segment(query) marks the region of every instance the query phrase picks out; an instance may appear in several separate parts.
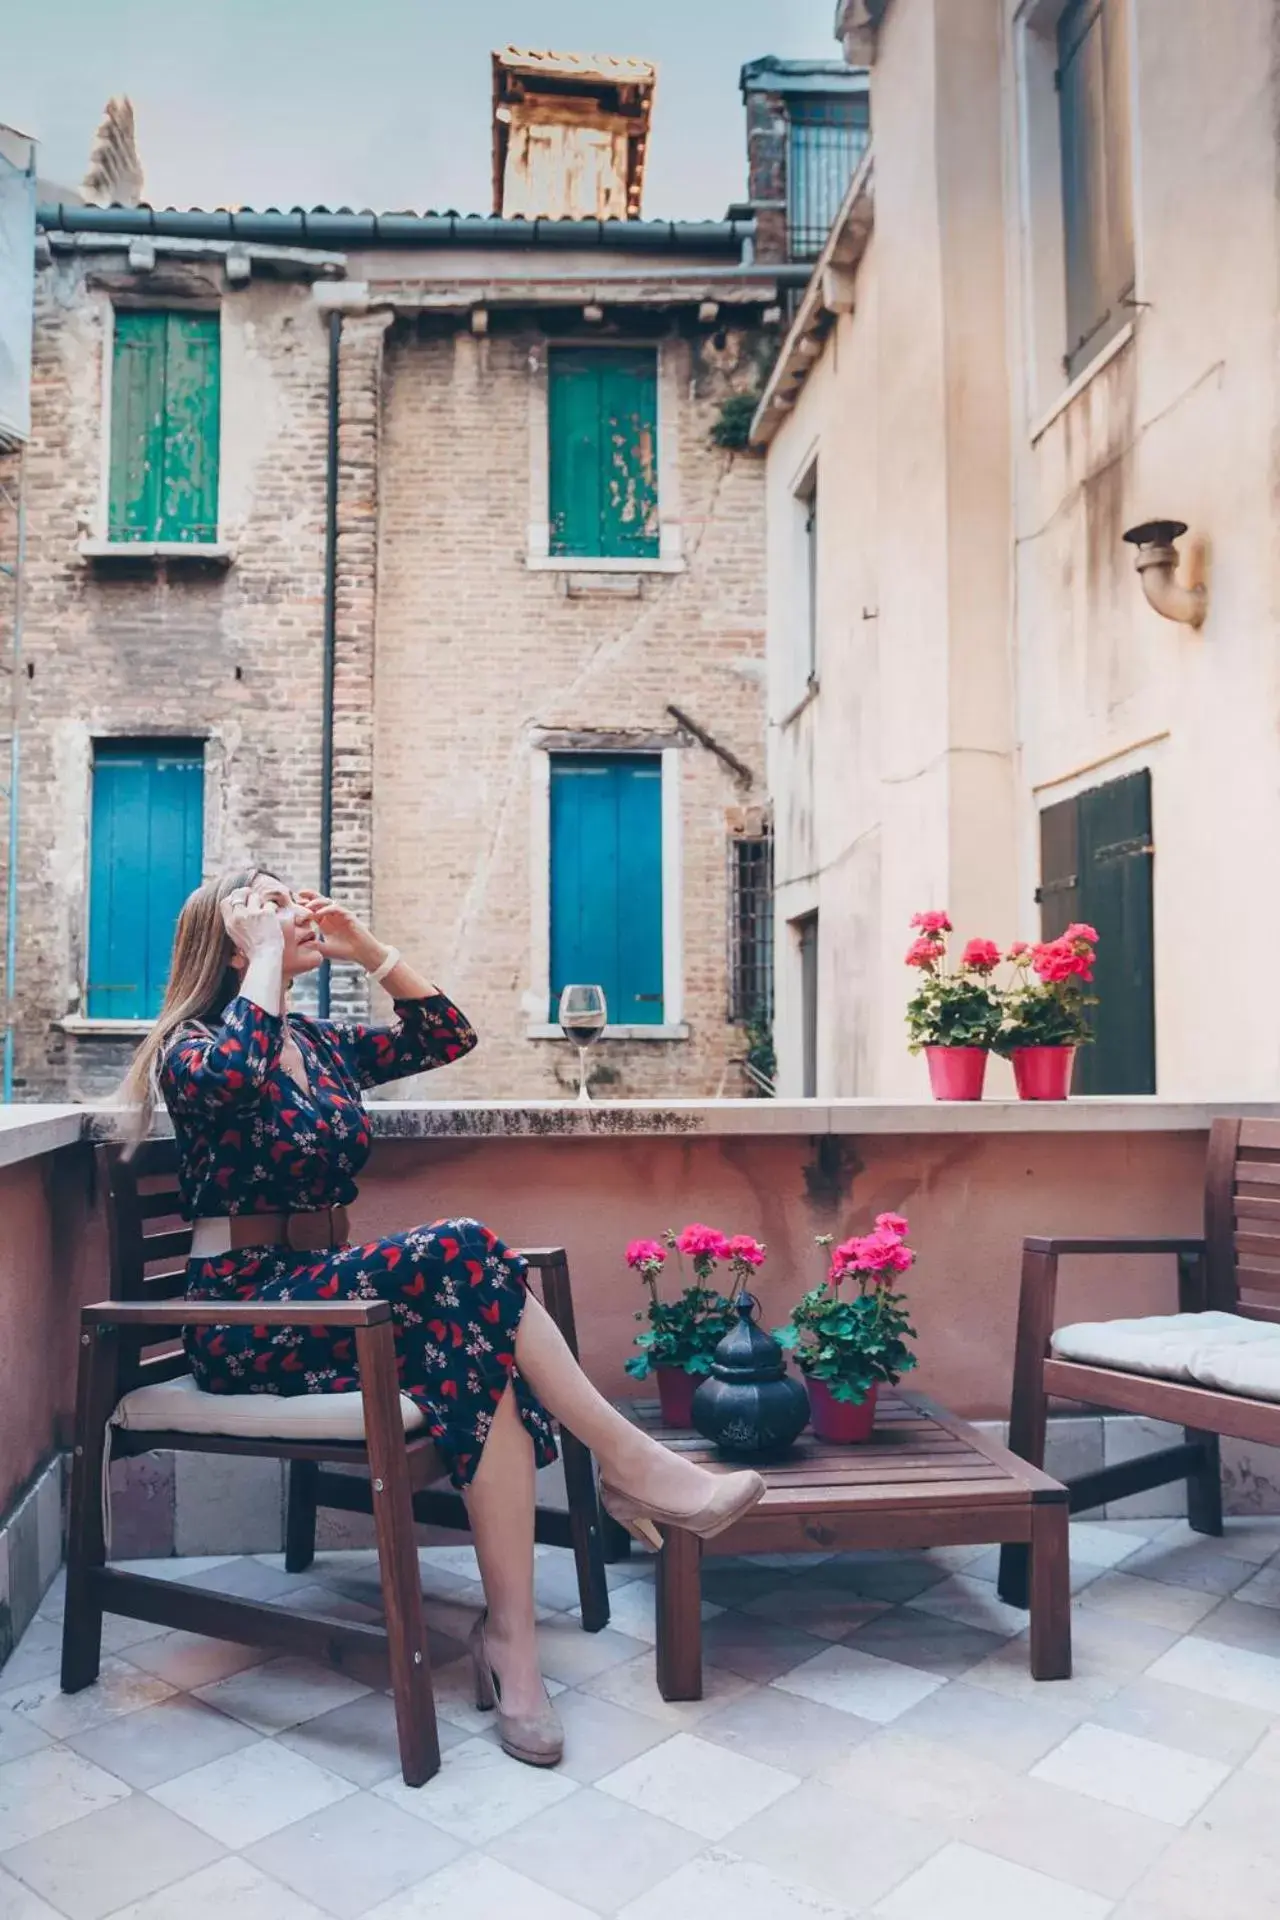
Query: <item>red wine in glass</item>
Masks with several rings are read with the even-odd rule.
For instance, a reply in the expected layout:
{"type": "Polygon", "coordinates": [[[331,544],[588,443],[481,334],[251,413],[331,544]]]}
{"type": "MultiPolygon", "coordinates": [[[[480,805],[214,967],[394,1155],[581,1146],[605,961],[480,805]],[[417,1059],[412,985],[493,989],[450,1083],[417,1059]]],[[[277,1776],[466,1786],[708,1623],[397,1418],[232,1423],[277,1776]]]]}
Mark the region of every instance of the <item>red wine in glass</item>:
{"type": "Polygon", "coordinates": [[[595,985],[568,985],[562,991],[559,1007],[559,1021],[566,1038],[578,1048],[580,1073],[579,1104],[588,1103],[590,1098],[587,1087],[587,1050],[601,1038],[607,1022],[607,1005],[603,989],[595,985]]]}

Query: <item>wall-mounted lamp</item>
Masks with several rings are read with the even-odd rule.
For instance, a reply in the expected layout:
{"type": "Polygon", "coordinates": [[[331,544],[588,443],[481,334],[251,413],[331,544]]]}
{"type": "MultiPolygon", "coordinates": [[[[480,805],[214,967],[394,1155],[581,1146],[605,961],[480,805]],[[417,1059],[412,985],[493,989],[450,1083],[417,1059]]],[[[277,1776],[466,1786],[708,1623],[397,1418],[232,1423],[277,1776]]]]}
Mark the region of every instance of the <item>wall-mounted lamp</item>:
{"type": "Polygon", "coordinates": [[[1148,603],[1163,617],[1199,628],[1207,615],[1207,590],[1203,582],[1187,586],[1176,579],[1180,555],[1174,543],[1187,531],[1187,524],[1172,520],[1155,520],[1132,527],[1123,534],[1123,540],[1137,548],[1135,562],[1148,603]]]}

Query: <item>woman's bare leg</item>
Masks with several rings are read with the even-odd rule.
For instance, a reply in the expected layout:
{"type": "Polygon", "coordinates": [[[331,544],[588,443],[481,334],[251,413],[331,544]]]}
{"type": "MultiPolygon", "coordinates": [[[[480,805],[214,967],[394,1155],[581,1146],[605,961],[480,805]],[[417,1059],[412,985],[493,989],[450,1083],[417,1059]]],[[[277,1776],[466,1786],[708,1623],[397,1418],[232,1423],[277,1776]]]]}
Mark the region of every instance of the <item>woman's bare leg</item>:
{"type": "Polygon", "coordinates": [[[693,1514],[705,1501],[714,1477],[705,1469],[653,1441],[598,1393],[581,1369],[550,1316],[532,1294],[522,1314],[514,1348],[520,1374],[547,1410],[592,1452],[606,1481],[623,1492],[641,1497],[674,1514],[693,1514]]]}
{"type": "Polygon", "coordinates": [[[545,1705],[546,1697],[538,1662],[533,1583],[535,1491],[535,1459],[532,1441],[519,1416],[513,1391],[509,1389],[498,1407],[474,1477],[464,1496],[487,1602],[486,1645],[501,1686],[503,1707],[510,1713],[533,1715],[545,1705]]]}

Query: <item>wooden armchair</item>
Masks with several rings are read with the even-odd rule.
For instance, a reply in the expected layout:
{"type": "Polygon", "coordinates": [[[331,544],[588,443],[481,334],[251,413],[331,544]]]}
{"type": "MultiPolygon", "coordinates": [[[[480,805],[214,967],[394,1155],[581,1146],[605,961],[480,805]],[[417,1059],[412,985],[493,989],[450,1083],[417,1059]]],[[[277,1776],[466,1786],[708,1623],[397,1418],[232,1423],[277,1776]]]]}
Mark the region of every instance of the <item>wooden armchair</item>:
{"type": "MultiPolygon", "coordinates": [[[[1057,1398],[1171,1422],[1184,1430],[1180,1443],[1066,1481],[1074,1513],[1181,1479],[1187,1480],[1188,1524],[1198,1532],[1215,1536],[1223,1531],[1219,1436],[1280,1446],[1280,1122],[1220,1118],[1212,1124],[1205,1181],[1203,1238],[1027,1239],[1024,1248],[1009,1437],[1010,1449],[1035,1466],[1043,1466],[1049,1400],[1057,1398]],[[1178,1316],[1055,1330],[1059,1262],[1065,1257],[1167,1254],[1178,1266],[1178,1316]]],[[[1014,1544],[1001,1550],[1000,1596],[1014,1605],[1027,1604],[1027,1552],[1014,1544]]]]}
{"type": "MultiPolygon", "coordinates": [[[[191,1230],[179,1216],[173,1142],[146,1143],[129,1163],[115,1146],[99,1150],[108,1199],[112,1298],[82,1311],[62,1661],[62,1687],[74,1693],[99,1675],[103,1613],[113,1612],[228,1640],[304,1653],[393,1691],[404,1779],[420,1785],[438,1770],[439,1755],[414,1528],[414,1522],[466,1527],[461,1497],[434,1488],[447,1471],[414,1403],[399,1394],[391,1310],[385,1301],[198,1303],[183,1299],[191,1230]],[[318,1506],[368,1512],[374,1517],[386,1619],[385,1629],[317,1618],[107,1566],[102,1494],[111,1459],[160,1449],[265,1456],[290,1460],[285,1565],[303,1571],[312,1558],[318,1506]],[[342,1326],[355,1334],[360,1394],[280,1396],[205,1394],[197,1388],[178,1340],[184,1324],[342,1326]],[[367,1475],[331,1471],[337,1464],[367,1467],[367,1475]]],[[[537,1539],[575,1551],[585,1630],[598,1631],[609,1617],[593,1462],[582,1444],[561,1436],[569,1513],[538,1509],[537,1539]]],[[[541,1275],[545,1305],[576,1352],[567,1261],[560,1249],[525,1253],[531,1269],[541,1275]]]]}

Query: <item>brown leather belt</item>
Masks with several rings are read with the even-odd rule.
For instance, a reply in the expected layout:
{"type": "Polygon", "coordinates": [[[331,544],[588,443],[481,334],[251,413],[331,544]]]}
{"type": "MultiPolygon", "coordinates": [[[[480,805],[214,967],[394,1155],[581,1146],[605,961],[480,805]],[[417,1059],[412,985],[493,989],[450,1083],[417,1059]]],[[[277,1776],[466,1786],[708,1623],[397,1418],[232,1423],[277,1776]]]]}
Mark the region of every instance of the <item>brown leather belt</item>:
{"type": "Polygon", "coordinates": [[[281,1245],[298,1252],[322,1251],[349,1244],[348,1215],[344,1206],[311,1211],[260,1213],[198,1218],[193,1224],[191,1257],[204,1259],[260,1245],[281,1245]]]}

